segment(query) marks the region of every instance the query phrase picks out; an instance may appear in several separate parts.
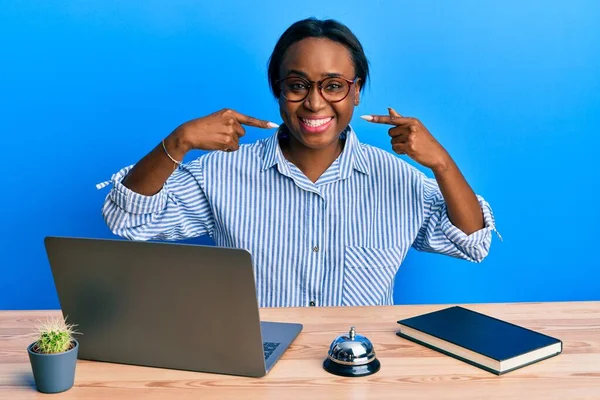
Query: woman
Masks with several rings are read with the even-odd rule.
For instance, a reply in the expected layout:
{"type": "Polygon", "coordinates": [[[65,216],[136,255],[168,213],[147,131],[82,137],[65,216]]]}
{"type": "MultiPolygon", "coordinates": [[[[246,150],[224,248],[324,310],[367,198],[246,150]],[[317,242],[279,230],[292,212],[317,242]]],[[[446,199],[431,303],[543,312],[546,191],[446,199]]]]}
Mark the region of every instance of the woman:
{"type": "Polygon", "coordinates": [[[107,197],[103,210],[107,224],[115,234],[134,240],[177,240],[208,234],[221,246],[245,248],[253,255],[259,306],[319,306],[392,304],[394,276],[410,247],[479,262],[488,254],[494,222],[490,206],[474,194],[450,156],[418,119],[401,116],[391,108],[388,115],[371,115],[362,117],[373,123],[390,125],[391,146],[396,153],[407,155],[433,172],[435,179],[429,178],[391,153],[360,143],[349,124],[368,76],[368,63],[360,43],[347,27],[335,21],[308,19],[293,24],[279,39],[270,58],[268,73],[270,87],[278,100],[283,124],[271,138],[240,146],[237,140],[245,134],[244,125],[268,129],[278,127],[274,123],[253,118],[233,110],[223,110],[182,124],[133,167],[124,168],[112,177],[113,188],[107,197]],[[192,149],[214,150],[185,165],[180,160],[192,149]]]}

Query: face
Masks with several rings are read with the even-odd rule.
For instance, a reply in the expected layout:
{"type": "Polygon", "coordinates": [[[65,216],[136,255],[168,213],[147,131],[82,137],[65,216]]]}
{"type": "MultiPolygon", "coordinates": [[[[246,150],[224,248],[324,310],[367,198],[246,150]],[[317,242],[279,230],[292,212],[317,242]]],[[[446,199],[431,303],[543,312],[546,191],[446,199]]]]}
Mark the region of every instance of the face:
{"type": "MultiPolygon", "coordinates": [[[[322,149],[337,145],[340,133],[347,127],[351,120],[355,104],[359,97],[360,87],[360,80],[351,85],[349,95],[339,102],[329,102],[322,97],[315,83],[311,83],[309,94],[302,102],[290,102],[281,95],[279,101],[281,117],[290,131],[294,139],[302,145],[314,149],[322,149]]],[[[350,80],[354,80],[356,72],[348,49],[343,45],[328,39],[316,38],[308,38],[300,41],[288,48],[280,68],[280,79],[291,77],[301,77],[311,81],[316,82],[332,76],[336,76],[350,80]]]]}

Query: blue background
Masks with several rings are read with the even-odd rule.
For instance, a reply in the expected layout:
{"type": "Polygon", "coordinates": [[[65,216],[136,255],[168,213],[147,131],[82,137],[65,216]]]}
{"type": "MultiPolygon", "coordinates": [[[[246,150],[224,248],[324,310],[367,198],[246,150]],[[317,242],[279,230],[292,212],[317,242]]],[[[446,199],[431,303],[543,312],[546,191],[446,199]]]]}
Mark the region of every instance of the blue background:
{"type": "MultiPolygon", "coordinates": [[[[135,162],[181,123],[228,106],[253,116],[279,122],[277,105],[268,90],[265,65],[278,36],[294,21],[309,16],[337,18],[348,25],[362,41],[372,67],[372,80],[352,123],[362,141],[390,150],[386,127],[366,124],[358,115],[385,112],[389,105],[404,115],[418,117],[450,152],[477,193],[483,195],[493,206],[503,242],[494,238],[491,254],[481,265],[411,250],[396,279],[396,303],[427,303],[600,300],[600,264],[596,251],[600,204],[598,200],[598,135],[600,131],[600,2],[594,1],[328,1],[278,2],[118,1],[0,1],[0,117],[2,181],[2,228],[0,232],[0,309],[57,308],[58,303],[43,245],[45,235],[112,237],[101,218],[101,206],[108,190],[97,191],[94,186],[122,167],[135,162]]],[[[272,133],[249,128],[242,142],[250,142],[272,133]]]]}

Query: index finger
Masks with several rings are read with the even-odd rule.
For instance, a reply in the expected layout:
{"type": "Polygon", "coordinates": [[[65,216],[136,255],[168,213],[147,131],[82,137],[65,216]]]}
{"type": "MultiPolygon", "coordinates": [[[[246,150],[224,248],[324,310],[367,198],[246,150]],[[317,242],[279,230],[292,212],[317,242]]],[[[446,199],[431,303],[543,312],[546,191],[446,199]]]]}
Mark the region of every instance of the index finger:
{"type": "Polygon", "coordinates": [[[367,121],[375,123],[385,124],[392,125],[402,125],[407,124],[412,122],[412,118],[404,117],[400,116],[380,115],[365,115],[360,117],[367,121]]]}
{"type": "Polygon", "coordinates": [[[257,127],[266,129],[277,128],[280,126],[275,123],[259,119],[245,115],[236,111],[234,111],[236,119],[242,124],[257,127]]]}

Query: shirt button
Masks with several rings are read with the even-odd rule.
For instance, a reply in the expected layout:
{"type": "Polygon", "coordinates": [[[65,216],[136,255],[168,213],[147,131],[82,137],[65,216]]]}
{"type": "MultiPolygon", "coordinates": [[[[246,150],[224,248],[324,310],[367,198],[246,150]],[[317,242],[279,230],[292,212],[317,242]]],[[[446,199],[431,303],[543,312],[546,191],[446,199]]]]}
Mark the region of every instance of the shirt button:
{"type": "Polygon", "coordinates": [[[319,247],[318,246],[314,246],[313,248],[313,252],[318,252],[319,251],[319,247]]]}
{"type": "Polygon", "coordinates": [[[314,301],[310,301],[309,304],[309,306],[314,307],[316,305],[314,301]]]}

